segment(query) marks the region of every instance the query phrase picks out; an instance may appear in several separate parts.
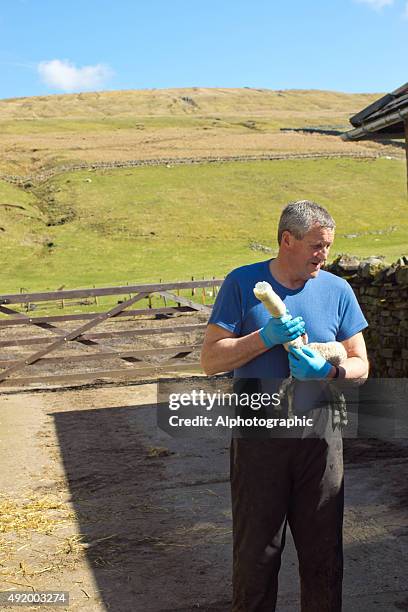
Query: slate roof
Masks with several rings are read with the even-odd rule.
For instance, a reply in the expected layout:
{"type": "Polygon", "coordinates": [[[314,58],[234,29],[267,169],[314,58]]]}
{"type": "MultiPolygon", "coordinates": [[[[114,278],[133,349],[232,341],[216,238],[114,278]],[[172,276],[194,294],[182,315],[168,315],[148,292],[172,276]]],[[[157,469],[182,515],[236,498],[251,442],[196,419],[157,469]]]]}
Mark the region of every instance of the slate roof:
{"type": "Polygon", "coordinates": [[[341,137],[345,140],[375,139],[378,140],[396,138],[405,138],[405,132],[404,121],[408,119],[408,82],[391,93],[387,94],[368,106],[349,119],[355,129],[344,133],[341,137]]]}

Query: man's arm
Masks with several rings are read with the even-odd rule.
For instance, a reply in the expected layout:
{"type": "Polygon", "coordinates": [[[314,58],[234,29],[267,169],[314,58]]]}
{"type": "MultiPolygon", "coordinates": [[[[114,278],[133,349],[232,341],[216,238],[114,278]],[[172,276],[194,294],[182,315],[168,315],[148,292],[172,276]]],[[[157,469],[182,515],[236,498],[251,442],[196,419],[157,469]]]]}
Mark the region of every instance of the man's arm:
{"type": "Polygon", "coordinates": [[[240,367],[256,357],[264,353],[268,350],[260,336],[259,330],[242,337],[238,337],[234,334],[215,324],[209,324],[207,327],[201,353],[201,364],[204,371],[207,375],[212,375],[233,370],[234,369],[240,367]]]}
{"type": "MultiPolygon", "coordinates": [[[[357,382],[363,383],[368,376],[369,366],[365,341],[362,332],[359,332],[347,340],[341,341],[347,352],[347,358],[339,367],[339,378],[344,379],[353,379],[357,382]]],[[[328,378],[332,378],[336,372],[334,366],[329,374],[328,378]]]]}

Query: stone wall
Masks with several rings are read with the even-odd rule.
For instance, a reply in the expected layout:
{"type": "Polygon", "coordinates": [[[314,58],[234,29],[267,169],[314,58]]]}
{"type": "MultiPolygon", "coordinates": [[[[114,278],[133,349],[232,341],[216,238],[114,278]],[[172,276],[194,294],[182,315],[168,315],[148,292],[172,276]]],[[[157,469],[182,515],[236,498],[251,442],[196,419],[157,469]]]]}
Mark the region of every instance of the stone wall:
{"type": "Polygon", "coordinates": [[[86,170],[104,170],[145,166],[168,166],[188,164],[221,163],[259,161],[319,159],[323,158],[328,159],[349,158],[372,159],[380,158],[385,155],[376,151],[370,152],[340,152],[334,153],[330,152],[308,153],[277,153],[246,155],[190,157],[139,159],[131,160],[115,160],[103,162],[81,162],[53,167],[30,176],[23,176],[0,174],[0,179],[13,184],[27,188],[47,180],[59,174],[68,172],[86,170]]]}
{"type": "Polygon", "coordinates": [[[394,264],[390,266],[385,264],[381,258],[373,257],[366,259],[342,255],[326,268],[331,272],[346,279],[352,287],[366,318],[370,325],[364,332],[370,363],[370,375],[374,377],[395,378],[408,377],[408,257],[402,257],[394,264]]]}

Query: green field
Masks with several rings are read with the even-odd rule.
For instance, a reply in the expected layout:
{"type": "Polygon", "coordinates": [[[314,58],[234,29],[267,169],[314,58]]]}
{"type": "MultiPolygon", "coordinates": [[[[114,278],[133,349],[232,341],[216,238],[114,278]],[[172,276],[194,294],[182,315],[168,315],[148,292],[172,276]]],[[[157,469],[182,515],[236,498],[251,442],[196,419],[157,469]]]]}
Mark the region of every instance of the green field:
{"type": "Polygon", "coordinates": [[[331,255],[345,252],[360,255],[384,255],[390,263],[408,252],[408,203],[406,197],[405,165],[403,161],[383,159],[375,160],[313,160],[236,163],[126,169],[106,171],[86,171],[60,175],[30,193],[0,182],[0,235],[2,246],[1,293],[14,292],[23,287],[31,291],[84,286],[165,281],[218,276],[239,265],[271,257],[276,249],[276,226],[282,206],[290,200],[310,198],[327,207],[337,221],[337,234],[331,255]],[[272,253],[254,250],[254,244],[272,248],[272,253]]]}

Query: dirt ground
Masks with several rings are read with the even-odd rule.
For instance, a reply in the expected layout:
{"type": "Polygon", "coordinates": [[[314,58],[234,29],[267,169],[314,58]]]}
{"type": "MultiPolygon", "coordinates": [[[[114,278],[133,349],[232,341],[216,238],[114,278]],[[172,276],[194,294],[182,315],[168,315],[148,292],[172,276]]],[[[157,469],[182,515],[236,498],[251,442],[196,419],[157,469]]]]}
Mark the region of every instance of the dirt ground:
{"type": "MultiPolygon", "coordinates": [[[[92,388],[41,393],[19,393],[0,396],[0,512],[2,516],[0,531],[0,590],[64,590],[70,592],[70,610],[90,611],[191,612],[195,610],[225,612],[229,610],[231,594],[231,518],[228,479],[228,438],[174,439],[157,429],[155,409],[156,384],[92,388]]],[[[346,439],[345,443],[346,473],[345,556],[344,612],[408,610],[408,589],[406,583],[408,564],[407,480],[408,448],[406,441],[379,442],[346,439]]],[[[284,554],[278,612],[292,612],[298,608],[297,561],[290,537],[284,554]]]]}

